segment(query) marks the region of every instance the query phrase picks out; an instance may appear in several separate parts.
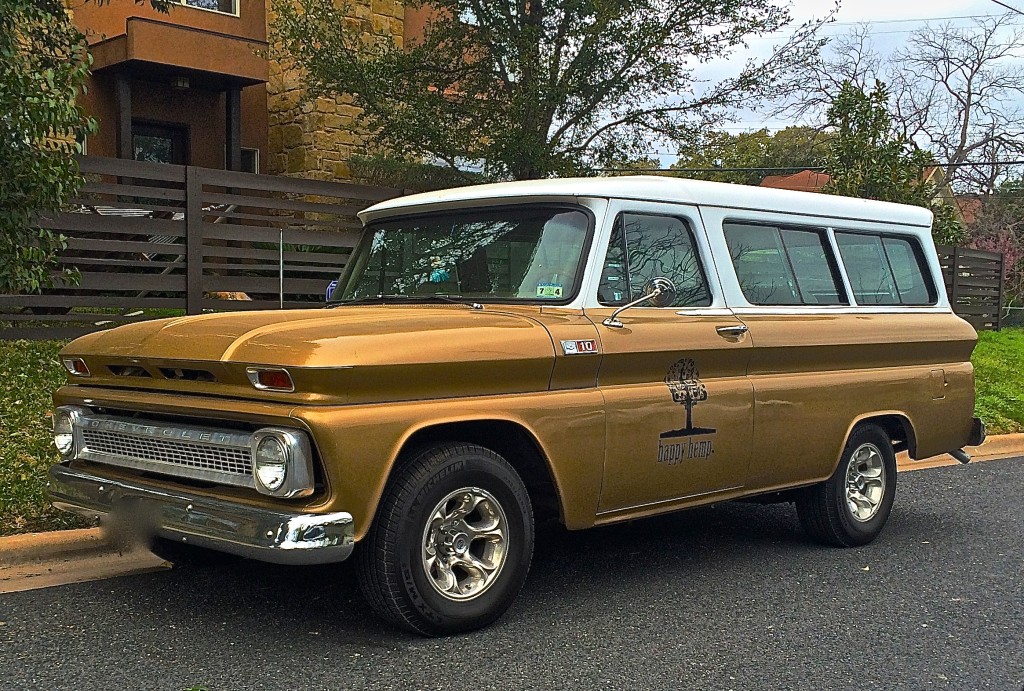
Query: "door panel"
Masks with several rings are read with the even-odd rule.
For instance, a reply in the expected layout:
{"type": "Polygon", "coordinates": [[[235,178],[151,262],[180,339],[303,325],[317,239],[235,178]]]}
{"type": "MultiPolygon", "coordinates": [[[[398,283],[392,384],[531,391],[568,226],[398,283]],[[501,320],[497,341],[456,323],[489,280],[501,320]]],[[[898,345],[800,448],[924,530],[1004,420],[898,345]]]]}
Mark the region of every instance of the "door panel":
{"type": "MultiPolygon", "coordinates": [[[[715,330],[721,326],[743,326],[734,316],[681,316],[674,309],[634,308],[620,315],[624,328],[598,327],[604,359],[597,379],[606,401],[607,431],[605,477],[599,511],[604,512],[661,502],[743,486],[750,458],[752,389],[745,372],[750,349],[749,337],[725,338],[715,330]]],[[[587,311],[598,324],[613,310],[606,308],[587,311]]]]}
{"type": "Polygon", "coordinates": [[[753,394],[746,372],[751,345],[742,322],[726,309],[707,249],[699,212],[692,206],[617,201],[610,207],[607,251],[592,305],[585,310],[596,325],[603,355],[597,381],[606,402],[607,426],[605,473],[599,512],[612,513],[742,487],[750,458],[753,394]],[[619,314],[620,328],[601,324],[618,306],[643,295],[643,285],[656,275],[670,278],[678,287],[676,303],[670,307],[632,307],[619,314]]]}

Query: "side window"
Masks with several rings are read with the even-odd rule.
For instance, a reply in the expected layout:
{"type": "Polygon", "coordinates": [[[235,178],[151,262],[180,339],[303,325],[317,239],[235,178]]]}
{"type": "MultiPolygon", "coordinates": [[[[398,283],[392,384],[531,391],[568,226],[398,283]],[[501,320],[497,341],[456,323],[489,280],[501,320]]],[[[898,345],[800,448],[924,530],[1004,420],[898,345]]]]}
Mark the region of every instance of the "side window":
{"type": "Polygon", "coordinates": [[[880,236],[838,232],[835,235],[856,301],[863,305],[898,305],[902,302],[880,236]]]}
{"type": "Polygon", "coordinates": [[[824,235],[821,231],[728,222],[722,225],[742,292],[749,303],[757,305],[833,305],[846,304],[845,297],[839,287],[836,268],[827,247],[824,235]]]}
{"type": "Polygon", "coordinates": [[[905,305],[930,305],[936,302],[937,294],[926,265],[922,251],[917,242],[905,238],[883,237],[882,241],[896,284],[901,300],[905,305]]]}
{"type": "Polygon", "coordinates": [[[618,306],[642,297],[645,283],[656,277],[667,277],[675,283],[677,294],[673,307],[709,306],[712,300],[697,252],[693,236],[684,220],[675,217],[640,214],[621,214],[616,220],[602,272],[598,293],[599,302],[604,305],[618,306]]]}

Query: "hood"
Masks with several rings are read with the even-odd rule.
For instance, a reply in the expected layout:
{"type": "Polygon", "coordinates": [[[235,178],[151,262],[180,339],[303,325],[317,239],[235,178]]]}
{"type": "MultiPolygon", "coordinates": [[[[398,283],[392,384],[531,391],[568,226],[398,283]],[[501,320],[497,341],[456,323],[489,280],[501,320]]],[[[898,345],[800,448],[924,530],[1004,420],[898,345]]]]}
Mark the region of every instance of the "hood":
{"type": "Polygon", "coordinates": [[[76,383],[196,392],[323,403],[344,403],[405,400],[450,396],[499,394],[548,389],[555,353],[547,330],[524,309],[507,310],[499,308],[472,309],[466,305],[422,306],[374,305],[308,310],[221,313],[135,323],[82,337],[65,347],[63,354],[83,357],[94,376],[76,383]],[[294,393],[257,392],[248,381],[244,368],[255,365],[287,367],[297,387],[294,393]]]}

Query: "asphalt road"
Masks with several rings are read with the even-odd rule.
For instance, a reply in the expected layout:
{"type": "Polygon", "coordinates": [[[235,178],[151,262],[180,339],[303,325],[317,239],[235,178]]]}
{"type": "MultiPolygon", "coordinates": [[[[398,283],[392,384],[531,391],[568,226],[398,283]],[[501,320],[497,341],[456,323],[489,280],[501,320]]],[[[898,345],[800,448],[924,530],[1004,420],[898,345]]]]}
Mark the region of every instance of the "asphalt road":
{"type": "Polygon", "coordinates": [[[515,607],[487,631],[434,641],[394,631],[377,621],[359,596],[352,565],[298,569],[243,562],[205,572],[172,571],[0,596],[0,689],[181,689],[198,684],[214,689],[416,688],[448,690],[542,688],[575,689],[1024,689],[1024,462],[1024,458],[900,474],[897,503],[886,531],[872,546],[849,550],[818,547],[805,540],[791,506],[732,504],[578,534],[549,527],[540,533],[532,573],[515,607]]]}

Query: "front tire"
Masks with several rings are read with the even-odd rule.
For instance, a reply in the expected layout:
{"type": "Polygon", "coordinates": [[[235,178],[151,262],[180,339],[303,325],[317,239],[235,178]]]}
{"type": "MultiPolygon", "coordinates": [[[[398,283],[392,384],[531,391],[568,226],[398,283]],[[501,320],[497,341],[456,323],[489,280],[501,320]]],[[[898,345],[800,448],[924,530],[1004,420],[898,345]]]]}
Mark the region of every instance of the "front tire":
{"type": "Polygon", "coordinates": [[[811,537],[824,544],[846,547],[865,545],[874,540],[882,530],[888,518],[895,498],[897,474],[895,455],[891,440],[879,426],[864,425],[855,429],[848,440],[836,470],[829,479],[803,491],[796,500],[796,506],[802,526],[811,537]]]}
{"type": "Polygon", "coordinates": [[[371,529],[356,551],[360,585],[369,604],[385,619],[401,627],[428,636],[447,635],[477,629],[492,623],[507,610],[525,582],[533,555],[534,525],[531,503],[522,479],[505,459],[486,448],[471,444],[449,443],[422,450],[405,464],[387,487],[371,529]]]}

